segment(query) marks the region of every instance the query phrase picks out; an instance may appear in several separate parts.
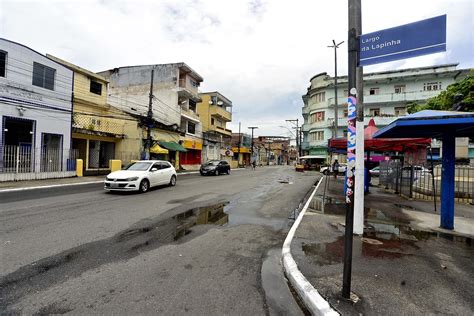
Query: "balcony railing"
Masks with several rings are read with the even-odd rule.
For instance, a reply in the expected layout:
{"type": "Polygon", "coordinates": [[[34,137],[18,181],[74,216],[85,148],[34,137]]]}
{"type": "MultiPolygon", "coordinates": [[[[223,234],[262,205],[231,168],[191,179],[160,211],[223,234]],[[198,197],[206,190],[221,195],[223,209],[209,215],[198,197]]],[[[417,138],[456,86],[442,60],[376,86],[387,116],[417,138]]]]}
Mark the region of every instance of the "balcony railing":
{"type": "Polygon", "coordinates": [[[219,126],[212,126],[213,130],[214,130],[222,134],[229,135],[227,136],[232,136],[232,131],[229,129],[224,128],[219,126]]]}
{"type": "Polygon", "coordinates": [[[228,111],[221,107],[216,105],[210,105],[210,115],[213,116],[218,116],[228,122],[230,122],[232,119],[232,114],[228,111]]]}
{"type": "Polygon", "coordinates": [[[112,134],[119,135],[124,135],[124,124],[118,120],[107,118],[99,117],[95,117],[91,115],[78,114],[74,114],[73,119],[73,127],[79,129],[88,130],[92,132],[99,132],[112,134]]]}
{"type": "MultiPolygon", "coordinates": [[[[393,93],[370,95],[364,95],[364,104],[377,103],[400,102],[407,102],[421,100],[425,100],[437,96],[442,90],[436,91],[422,91],[399,93],[393,93]]],[[[315,104],[313,108],[318,108],[318,105],[333,106],[335,98],[328,98],[325,104],[323,103],[315,104]]],[[[338,97],[338,105],[347,104],[347,95],[342,97],[338,97]]]]}

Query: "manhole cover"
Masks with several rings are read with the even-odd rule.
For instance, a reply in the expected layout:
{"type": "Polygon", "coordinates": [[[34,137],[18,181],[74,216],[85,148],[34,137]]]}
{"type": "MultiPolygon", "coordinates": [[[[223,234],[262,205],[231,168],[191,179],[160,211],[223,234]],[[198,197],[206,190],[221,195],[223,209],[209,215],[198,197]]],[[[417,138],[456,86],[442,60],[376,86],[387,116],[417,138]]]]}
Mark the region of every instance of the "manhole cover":
{"type": "Polygon", "coordinates": [[[384,243],[380,241],[375,239],[367,238],[362,238],[362,242],[363,242],[374,245],[381,245],[384,243]]]}

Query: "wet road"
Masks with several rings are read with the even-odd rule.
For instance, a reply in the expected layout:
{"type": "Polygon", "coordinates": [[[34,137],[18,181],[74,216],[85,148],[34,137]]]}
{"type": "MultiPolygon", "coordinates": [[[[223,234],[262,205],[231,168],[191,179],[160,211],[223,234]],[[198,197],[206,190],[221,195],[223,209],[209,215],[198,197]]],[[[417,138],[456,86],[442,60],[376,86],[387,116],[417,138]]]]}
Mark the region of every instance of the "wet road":
{"type": "Polygon", "coordinates": [[[270,291],[262,286],[262,264],[270,250],[280,247],[288,225],[288,216],[298,205],[316,180],[315,175],[295,173],[290,167],[266,167],[253,170],[234,171],[230,176],[208,177],[189,175],[179,177],[177,187],[162,187],[143,194],[111,194],[103,192],[100,185],[88,185],[55,189],[0,194],[1,245],[0,288],[2,311],[61,313],[71,311],[75,313],[151,313],[180,314],[187,311],[196,314],[260,314],[284,312],[281,306],[289,306],[287,311],[298,307],[289,297],[287,304],[271,304],[276,296],[285,298],[285,289],[279,292],[276,286],[270,291]]]}

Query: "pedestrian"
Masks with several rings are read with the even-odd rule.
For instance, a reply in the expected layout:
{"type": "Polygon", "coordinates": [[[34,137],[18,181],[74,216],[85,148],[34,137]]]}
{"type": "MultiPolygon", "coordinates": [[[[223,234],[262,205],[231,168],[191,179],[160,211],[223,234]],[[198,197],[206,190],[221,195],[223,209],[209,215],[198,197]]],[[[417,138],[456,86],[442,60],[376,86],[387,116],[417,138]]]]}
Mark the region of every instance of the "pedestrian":
{"type": "Polygon", "coordinates": [[[337,178],[339,170],[339,163],[337,159],[336,159],[333,164],[332,167],[334,174],[334,178],[337,178]]]}
{"type": "Polygon", "coordinates": [[[252,169],[255,170],[256,166],[256,162],[255,158],[252,162],[252,169]]]}

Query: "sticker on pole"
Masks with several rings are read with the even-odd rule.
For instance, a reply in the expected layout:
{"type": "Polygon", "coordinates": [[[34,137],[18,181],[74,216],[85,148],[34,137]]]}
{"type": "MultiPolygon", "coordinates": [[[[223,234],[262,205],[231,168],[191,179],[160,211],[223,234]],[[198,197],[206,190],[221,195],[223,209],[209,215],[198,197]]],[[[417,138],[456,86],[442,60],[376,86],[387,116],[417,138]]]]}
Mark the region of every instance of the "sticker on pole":
{"type": "Polygon", "coordinates": [[[440,52],[446,51],[446,15],[440,16],[400,26],[366,34],[360,36],[360,43],[359,66],[364,66],[425,55],[440,52]]]}

